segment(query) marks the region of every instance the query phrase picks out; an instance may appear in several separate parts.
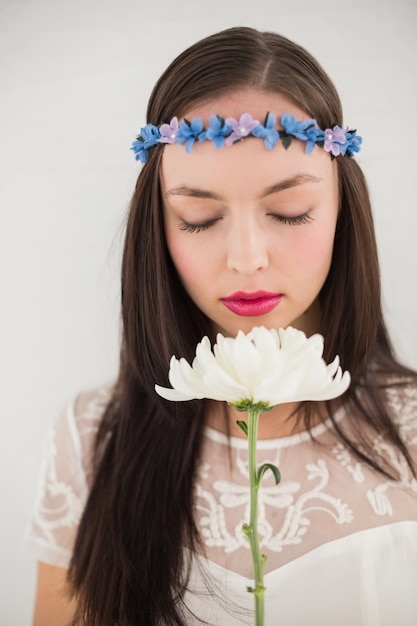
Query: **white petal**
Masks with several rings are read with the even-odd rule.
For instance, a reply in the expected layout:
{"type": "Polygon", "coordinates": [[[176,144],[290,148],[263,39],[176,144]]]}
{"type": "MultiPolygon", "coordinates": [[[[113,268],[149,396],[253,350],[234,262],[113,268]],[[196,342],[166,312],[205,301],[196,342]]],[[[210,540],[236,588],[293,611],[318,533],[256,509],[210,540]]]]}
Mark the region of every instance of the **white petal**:
{"type": "Polygon", "coordinates": [[[327,366],[327,372],[329,376],[333,377],[336,372],[340,369],[339,366],[339,364],[340,360],[338,355],[336,355],[335,360],[334,358],[333,362],[328,365],[327,366]]]}
{"type": "Polygon", "coordinates": [[[184,358],[179,360],[171,360],[171,364],[169,374],[169,380],[173,388],[178,390],[181,394],[189,395],[195,398],[201,398],[205,397],[205,392],[202,375],[194,370],[184,358]]]}
{"type": "Polygon", "coordinates": [[[324,346],[322,336],[317,334],[307,338],[303,332],[291,327],[285,329],[269,330],[263,327],[255,327],[246,336],[241,330],[235,339],[219,334],[213,352],[208,337],[204,337],[196,349],[196,355],[191,366],[185,359],[171,358],[169,377],[173,390],[156,386],[156,391],[168,400],[186,400],[203,397],[231,402],[237,402],[244,399],[256,402],[263,401],[272,405],[285,402],[308,400],[321,400],[334,398],[344,393],[349,385],[351,376],[346,372],[342,375],[338,356],[328,366],[322,357],[324,346]]]}
{"type": "Polygon", "coordinates": [[[197,345],[196,350],[196,356],[193,362],[192,367],[198,372],[202,374],[206,373],[215,363],[215,358],[211,349],[211,345],[208,337],[204,337],[202,341],[197,345]]]}
{"type": "Polygon", "coordinates": [[[253,397],[254,391],[262,379],[263,364],[261,358],[261,356],[252,342],[246,339],[247,340],[236,341],[234,345],[233,356],[237,375],[237,379],[247,391],[247,397],[253,397]]]}
{"type": "Polygon", "coordinates": [[[248,399],[247,392],[245,388],[229,376],[228,373],[221,370],[215,373],[211,372],[205,376],[205,385],[207,389],[207,398],[229,402],[235,402],[244,399],[248,399]]]}
{"type": "Polygon", "coordinates": [[[194,396],[182,394],[178,391],[174,389],[166,388],[162,387],[158,385],[155,385],[155,390],[159,395],[167,400],[172,401],[188,401],[194,399],[194,396]]]}
{"type": "Polygon", "coordinates": [[[271,371],[271,369],[274,365],[276,359],[276,355],[279,354],[279,338],[276,331],[269,331],[263,327],[253,328],[252,333],[253,342],[260,357],[262,365],[262,371],[264,375],[271,371]]]}
{"type": "Polygon", "coordinates": [[[256,401],[269,401],[271,405],[293,401],[298,401],[301,383],[303,378],[301,370],[293,370],[289,369],[285,370],[281,370],[274,379],[271,378],[262,384],[257,391],[256,397],[256,401]]]}
{"type": "Polygon", "coordinates": [[[235,339],[228,337],[224,337],[219,333],[217,337],[217,342],[214,348],[214,352],[218,365],[227,372],[234,380],[238,381],[238,374],[236,368],[236,363],[234,355],[234,347],[236,343],[241,341],[241,337],[245,335],[240,331],[235,339]]]}

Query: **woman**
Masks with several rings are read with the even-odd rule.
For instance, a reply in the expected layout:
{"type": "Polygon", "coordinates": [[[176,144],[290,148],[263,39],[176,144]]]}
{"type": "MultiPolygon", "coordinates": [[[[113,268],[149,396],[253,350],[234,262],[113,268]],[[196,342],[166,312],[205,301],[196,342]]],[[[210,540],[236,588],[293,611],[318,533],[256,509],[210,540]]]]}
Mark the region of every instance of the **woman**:
{"type": "Polygon", "coordinates": [[[417,612],[412,576],[417,574],[417,501],[416,474],[417,390],[415,374],[395,361],[381,312],[379,272],[373,224],[365,180],[353,156],[361,143],[353,131],[343,131],[340,100],[328,76],[306,51],[282,36],[236,27],[201,40],[174,60],[158,81],[148,102],[148,123],[132,148],[144,163],[133,198],[126,233],[122,273],[123,336],[120,372],[115,386],[82,395],[55,427],[43,493],[28,538],[40,561],[34,625],[80,624],[89,626],[179,624],[253,624],[252,600],[246,589],[252,577],[250,554],[240,529],[247,509],[246,451],[234,409],[215,402],[168,403],[156,394],[153,386],[166,382],[169,359],[174,354],[191,360],[201,336],[232,335],[262,325],[271,328],[294,326],[308,334],[323,333],[327,362],[337,354],[353,379],[350,388],[337,402],[278,405],[260,420],[260,460],[277,462],[283,477],[279,487],[263,482],[260,517],[261,541],[268,558],[266,565],[266,624],[411,624],[417,612]],[[59,513],[51,497],[67,498],[59,513]]]}

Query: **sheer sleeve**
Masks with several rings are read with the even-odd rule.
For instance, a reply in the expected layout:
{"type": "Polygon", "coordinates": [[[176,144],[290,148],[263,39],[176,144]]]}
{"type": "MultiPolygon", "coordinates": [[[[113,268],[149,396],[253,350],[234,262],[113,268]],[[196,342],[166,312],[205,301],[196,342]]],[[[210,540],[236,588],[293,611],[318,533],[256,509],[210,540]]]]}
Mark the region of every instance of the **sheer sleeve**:
{"type": "Polygon", "coordinates": [[[30,553],[38,559],[47,563],[68,568],[80,519],[88,496],[92,470],[92,458],[95,436],[104,410],[110,398],[110,388],[104,387],[96,391],[80,394],[53,424],[47,440],[43,465],[41,469],[38,493],[31,519],[26,530],[23,547],[25,551],[30,553]]]}

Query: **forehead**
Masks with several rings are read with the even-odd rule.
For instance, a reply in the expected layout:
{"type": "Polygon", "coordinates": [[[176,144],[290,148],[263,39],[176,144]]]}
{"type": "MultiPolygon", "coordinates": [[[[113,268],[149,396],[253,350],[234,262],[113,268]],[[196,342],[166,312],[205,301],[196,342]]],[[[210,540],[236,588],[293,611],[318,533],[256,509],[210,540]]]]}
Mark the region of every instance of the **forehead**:
{"type": "MultiPolygon", "coordinates": [[[[184,145],[165,145],[163,154],[161,172],[161,181],[164,188],[179,185],[190,185],[206,189],[221,189],[223,193],[235,188],[242,197],[291,177],[304,174],[318,177],[327,180],[334,180],[335,163],[322,148],[316,147],[310,155],[305,154],[306,143],[294,140],[286,151],[280,141],[271,152],[266,148],[262,139],[253,137],[248,137],[230,146],[217,149],[211,141],[195,142],[192,148],[191,154],[186,153],[184,145]]],[[[231,117],[238,120],[243,113],[250,113],[253,118],[263,123],[268,112],[277,116],[277,127],[281,115],[288,113],[295,116],[298,120],[309,119],[308,115],[282,95],[247,90],[228,94],[190,109],[183,116],[190,120],[196,117],[202,118],[205,127],[212,115],[219,115],[224,118],[231,117]]]]}

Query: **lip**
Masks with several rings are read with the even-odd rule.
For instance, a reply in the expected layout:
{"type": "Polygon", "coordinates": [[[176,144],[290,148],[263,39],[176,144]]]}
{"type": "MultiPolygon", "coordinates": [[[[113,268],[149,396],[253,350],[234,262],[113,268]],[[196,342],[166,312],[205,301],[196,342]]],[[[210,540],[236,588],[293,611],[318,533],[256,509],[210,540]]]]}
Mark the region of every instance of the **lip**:
{"type": "Polygon", "coordinates": [[[242,316],[252,316],[254,317],[264,315],[272,311],[280,302],[284,294],[261,291],[250,293],[239,291],[221,299],[222,303],[231,311],[236,314],[242,316]]]}

